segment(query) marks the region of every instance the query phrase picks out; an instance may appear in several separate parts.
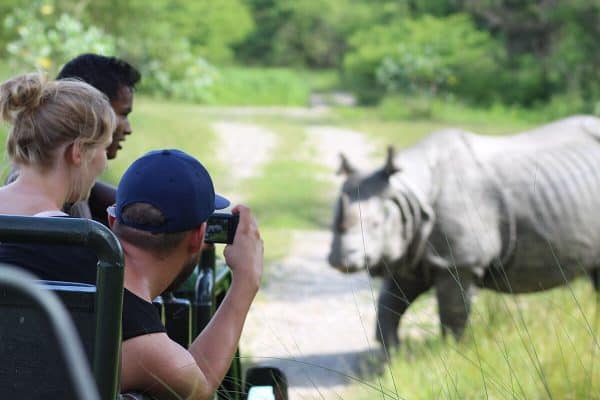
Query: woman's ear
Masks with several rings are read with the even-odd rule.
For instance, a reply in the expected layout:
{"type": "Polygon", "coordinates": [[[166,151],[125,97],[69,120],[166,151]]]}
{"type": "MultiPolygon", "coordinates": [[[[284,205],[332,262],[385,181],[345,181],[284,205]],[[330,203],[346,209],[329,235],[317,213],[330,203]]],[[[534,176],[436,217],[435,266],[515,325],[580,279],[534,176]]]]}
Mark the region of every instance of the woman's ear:
{"type": "Polygon", "coordinates": [[[65,153],[65,158],[68,164],[71,164],[75,166],[79,166],[82,164],[83,154],[81,143],[76,141],[67,146],[65,153]]]}

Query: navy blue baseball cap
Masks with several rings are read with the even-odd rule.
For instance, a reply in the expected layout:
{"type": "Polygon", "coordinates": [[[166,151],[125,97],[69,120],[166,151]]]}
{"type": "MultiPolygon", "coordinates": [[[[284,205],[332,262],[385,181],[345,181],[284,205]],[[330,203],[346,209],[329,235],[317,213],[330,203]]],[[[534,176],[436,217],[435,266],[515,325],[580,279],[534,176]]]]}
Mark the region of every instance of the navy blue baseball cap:
{"type": "Polygon", "coordinates": [[[155,233],[170,233],[187,231],[200,226],[217,209],[222,209],[228,207],[230,203],[227,199],[215,193],[214,188],[210,175],[198,160],[182,151],[174,149],[152,151],[137,159],[125,172],[118,186],[116,196],[116,204],[113,211],[119,223],[126,226],[155,233]],[[143,225],[123,220],[122,213],[127,206],[136,203],[147,203],[161,211],[167,221],[159,226],[155,225],[143,225]]]}

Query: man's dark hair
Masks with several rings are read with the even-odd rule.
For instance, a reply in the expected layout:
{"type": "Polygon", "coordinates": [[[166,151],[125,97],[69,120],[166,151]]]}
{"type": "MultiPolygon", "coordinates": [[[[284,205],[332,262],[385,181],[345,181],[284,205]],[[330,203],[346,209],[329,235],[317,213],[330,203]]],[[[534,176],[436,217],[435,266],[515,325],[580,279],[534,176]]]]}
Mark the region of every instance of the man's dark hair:
{"type": "Polygon", "coordinates": [[[119,59],[115,57],[108,57],[90,53],[80,55],[65,64],[59,73],[56,79],[73,78],[78,78],[93,86],[108,96],[111,101],[117,98],[119,88],[123,86],[131,87],[132,91],[141,78],[140,72],[124,60],[119,59]]]}
{"type": "MultiPolygon", "coordinates": [[[[112,229],[115,234],[118,238],[138,247],[154,254],[159,258],[163,258],[171,254],[182,242],[185,238],[187,232],[166,233],[159,233],[155,234],[150,232],[132,228],[128,226],[119,224],[117,220],[112,229]]],[[[166,219],[160,210],[149,204],[145,203],[134,203],[125,207],[121,216],[124,221],[134,223],[140,225],[159,226],[165,223],[166,219]]]]}

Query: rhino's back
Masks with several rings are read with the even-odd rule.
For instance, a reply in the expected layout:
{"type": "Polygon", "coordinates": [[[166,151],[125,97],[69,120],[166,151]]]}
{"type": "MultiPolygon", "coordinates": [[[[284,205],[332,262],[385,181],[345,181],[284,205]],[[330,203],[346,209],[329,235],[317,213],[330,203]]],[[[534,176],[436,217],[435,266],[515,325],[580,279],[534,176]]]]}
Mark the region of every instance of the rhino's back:
{"type": "MultiPolygon", "coordinates": [[[[600,120],[592,117],[574,117],[518,135],[506,137],[496,141],[496,147],[492,152],[483,138],[479,143],[481,160],[500,186],[515,222],[516,234],[516,246],[510,264],[506,266],[507,275],[513,283],[513,291],[535,290],[534,286],[542,283],[546,287],[557,285],[586,269],[597,267],[600,259],[600,166],[600,145],[594,130],[600,133],[600,120]]],[[[473,149],[477,153],[478,144],[476,142],[473,149]]]]}

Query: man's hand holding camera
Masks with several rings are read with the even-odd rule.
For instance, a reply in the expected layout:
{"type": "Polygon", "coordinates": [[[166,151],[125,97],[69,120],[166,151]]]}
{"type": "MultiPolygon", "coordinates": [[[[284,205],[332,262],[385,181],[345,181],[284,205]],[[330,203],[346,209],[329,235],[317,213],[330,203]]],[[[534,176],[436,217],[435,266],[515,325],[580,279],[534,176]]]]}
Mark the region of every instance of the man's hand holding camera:
{"type": "Polygon", "coordinates": [[[254,292],[252,296],[258,291],[260,280],[262,274],[264,249],[257,223],[249,208],[243,205],[238,205],[232,210],[233,214],[239,214],[239,221],[232,245],[228,244],[225,248],[224,253],[225,259],[227,263],[233,271],[233,286],[238,282],[242,282],[246,285],[250,284],[254,292]]]}

